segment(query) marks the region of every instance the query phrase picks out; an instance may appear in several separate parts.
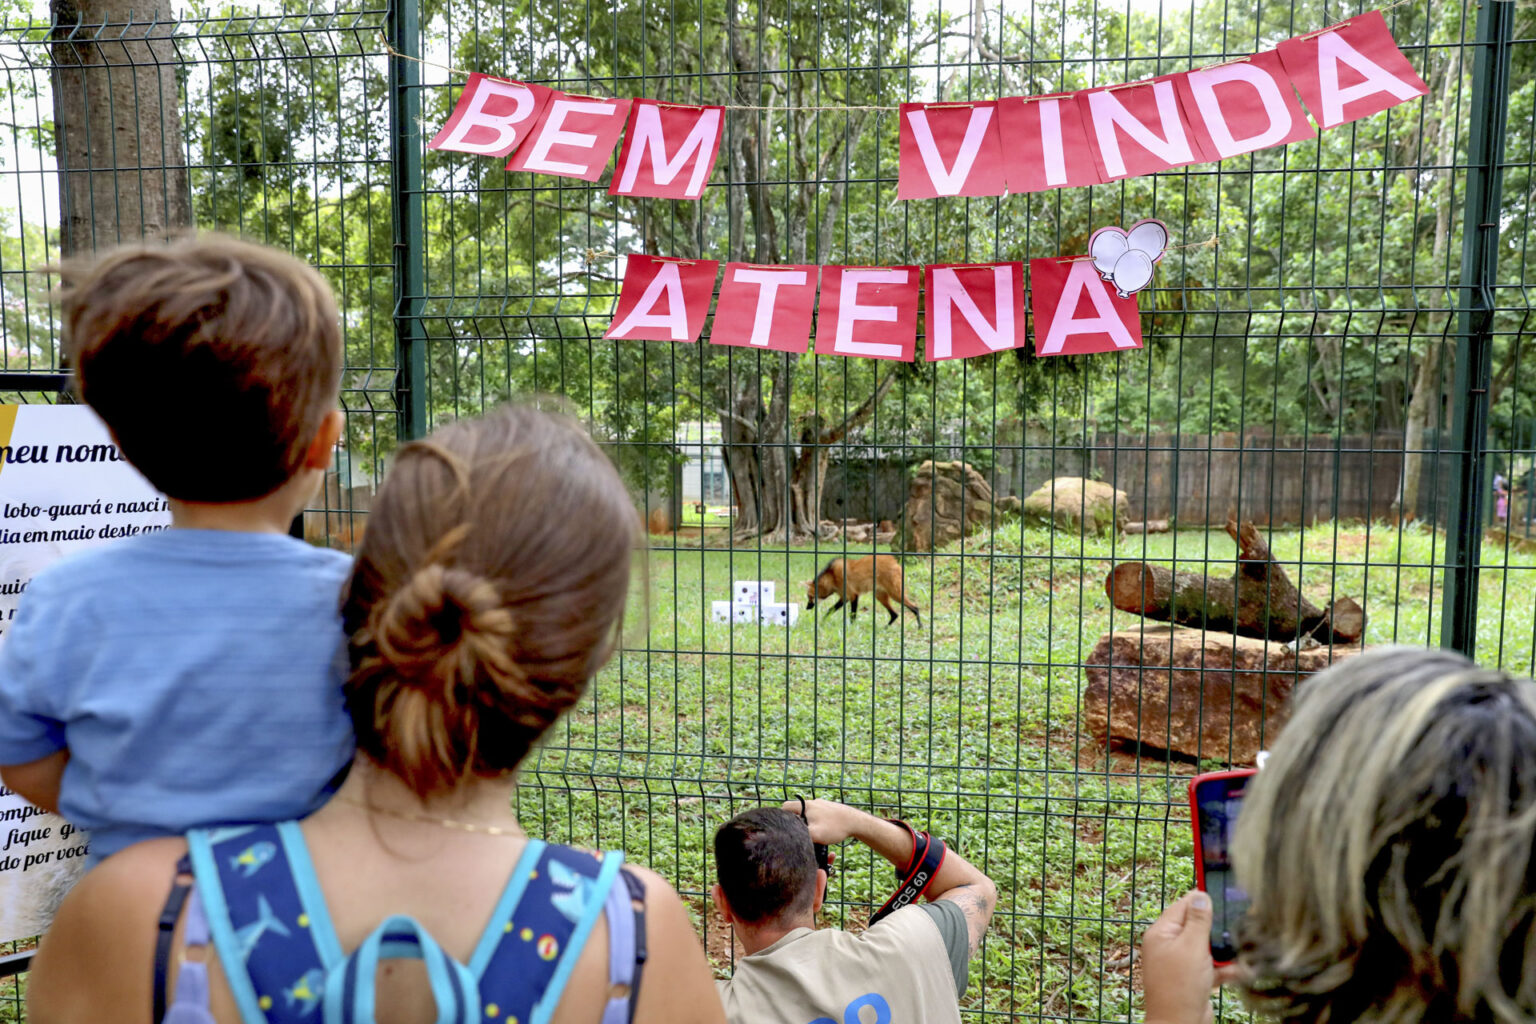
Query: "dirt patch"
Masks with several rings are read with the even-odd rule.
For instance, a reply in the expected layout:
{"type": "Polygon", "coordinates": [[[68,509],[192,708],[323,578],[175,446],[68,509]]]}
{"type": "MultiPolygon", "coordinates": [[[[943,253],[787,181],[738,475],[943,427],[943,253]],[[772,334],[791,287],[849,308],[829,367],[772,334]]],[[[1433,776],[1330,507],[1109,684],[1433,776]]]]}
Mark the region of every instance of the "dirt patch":
{"type": "Polygon", "coordinates": [[[745,952],[735,938],[730,925],[726,922],[712,902],[705,900],[707,906],[702,915],[705,926],[704,940],[706,955],[713,967],[728,974],[734,959],[744,956],[745,952]]]}

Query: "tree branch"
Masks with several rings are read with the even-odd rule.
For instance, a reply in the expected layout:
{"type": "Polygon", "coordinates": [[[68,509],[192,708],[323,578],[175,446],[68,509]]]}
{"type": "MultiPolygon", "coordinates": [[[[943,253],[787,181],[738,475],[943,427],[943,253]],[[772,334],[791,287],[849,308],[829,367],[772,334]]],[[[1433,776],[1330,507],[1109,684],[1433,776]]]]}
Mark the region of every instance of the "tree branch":
{"type": "Polygon", "coordinates": [[[843,439],[850,430],[864,421],[873,411],[876,404],[886,393],[895,379],[897,370],[893,368],[889,371],[873,393],[837,427],[829,430],[823,429],[818,436],[817,443],[824,446],[835,443],[843,439]]]}
{"type": "Polygon", "coordinates": [[[682,388],[674,387],[674,393],[682,396],[694,402],[699,406],[723,418],[731,419],[751,431],[755,438],[758,429],[755,423],[740,415],[729,411],[705,400],[692,392],[682,388]]]}

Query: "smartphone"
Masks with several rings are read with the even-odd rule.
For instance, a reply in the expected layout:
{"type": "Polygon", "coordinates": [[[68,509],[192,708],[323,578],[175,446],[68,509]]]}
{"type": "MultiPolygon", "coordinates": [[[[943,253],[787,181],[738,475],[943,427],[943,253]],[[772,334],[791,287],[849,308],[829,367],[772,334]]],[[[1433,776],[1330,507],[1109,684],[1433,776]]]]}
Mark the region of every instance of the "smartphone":
{"type": "Polygon", "coordinates": [[[1212,907],[1210,945],[1214,962],[1218,965],[1230,964],[1236,957],[1236,929],[1248,906],[1248,897],[1235,883],[1230,856],[1231,844],[1246,788],[1256,773],[1252,768],[1198,775],[1191,780],[1189,787],[1195,850],[1196,886],[1210,896],[1212,907]]]}

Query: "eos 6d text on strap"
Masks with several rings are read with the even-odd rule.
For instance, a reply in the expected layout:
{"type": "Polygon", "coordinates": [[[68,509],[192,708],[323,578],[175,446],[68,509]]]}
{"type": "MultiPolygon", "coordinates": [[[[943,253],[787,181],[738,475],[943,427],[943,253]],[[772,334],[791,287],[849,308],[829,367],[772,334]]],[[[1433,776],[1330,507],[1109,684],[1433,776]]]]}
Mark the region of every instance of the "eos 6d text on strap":
{"type": "Polygon", "coordinates": [[[889,819],[892,823],[900,826],[912,835],[914,846],[913,855],[906,866],[897,868],[897,889],[881,908],[869,919],[871,926],[896,910],[915,902],[925,893],[938,873],[946,852],[944,842],[928,833],[916,830],[906,822],[898,819],[889,819]]]}

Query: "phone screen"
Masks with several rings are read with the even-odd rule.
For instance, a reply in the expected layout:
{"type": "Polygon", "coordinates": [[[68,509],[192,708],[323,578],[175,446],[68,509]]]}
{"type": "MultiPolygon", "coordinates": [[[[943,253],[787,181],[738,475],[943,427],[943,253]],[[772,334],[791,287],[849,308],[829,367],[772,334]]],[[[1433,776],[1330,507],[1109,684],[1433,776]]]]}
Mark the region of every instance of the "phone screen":
{"type": "Polygon", "coordinates": [[[1210,897],[1213,911],[1210,940],[1213,959],[1218,963],[1230,963],[1236,958],[1236,934],[1239,922],[1248,908],[1248,896],[1235,883],[1230,855],[1231,845],[1245,790],[1252,777],[1250,772],[1239,775],[1220,775],[1216,777],[1197,777],[1191,785],[1200,862],[1200,886],[1210,897]]]}

